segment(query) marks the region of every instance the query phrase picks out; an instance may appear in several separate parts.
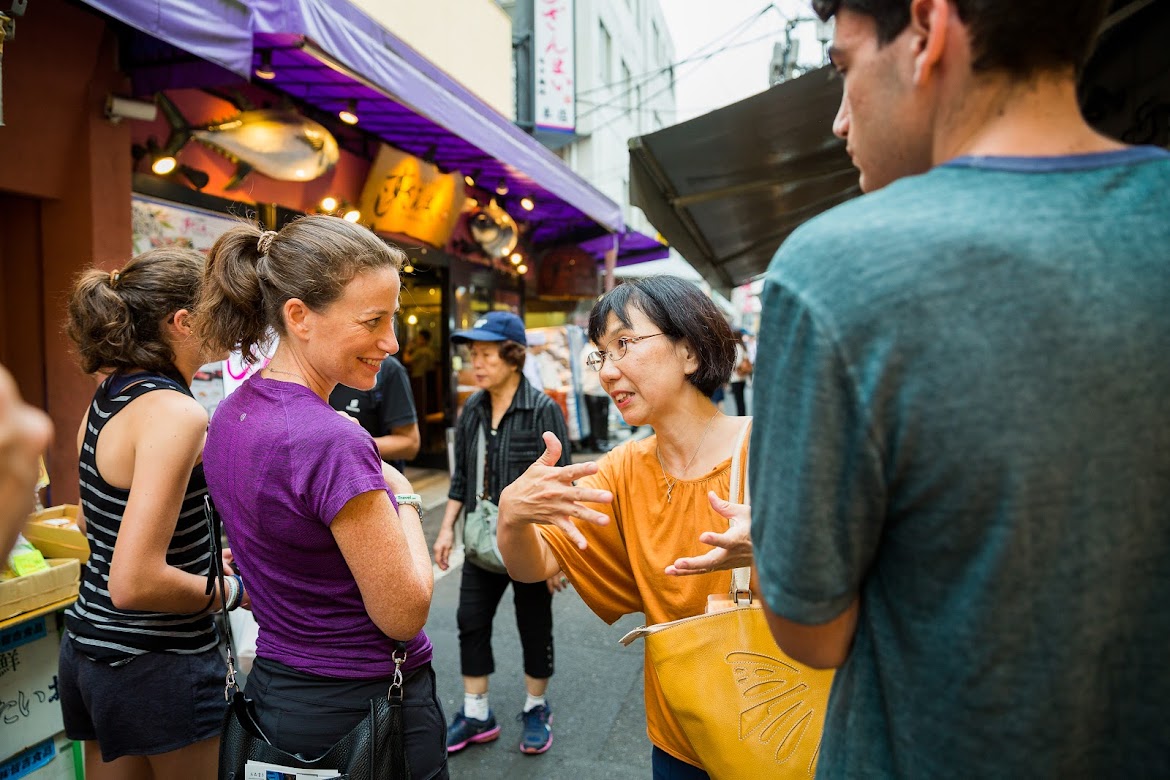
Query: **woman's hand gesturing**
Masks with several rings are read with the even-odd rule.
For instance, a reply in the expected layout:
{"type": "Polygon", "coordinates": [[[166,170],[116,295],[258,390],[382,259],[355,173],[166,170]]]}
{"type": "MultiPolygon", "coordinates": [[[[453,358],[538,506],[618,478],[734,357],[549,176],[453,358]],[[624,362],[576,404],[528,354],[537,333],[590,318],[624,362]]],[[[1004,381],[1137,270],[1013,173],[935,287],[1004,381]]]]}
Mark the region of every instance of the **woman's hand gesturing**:
{"type": "Polygon", "coordinates": [[[713,491],[709,491],[708,497],[713,509],[729,521],[729,529],[724,533],[705,532],[698,537],[700,542],[715,548],[702,555],[688,558],[680,558],[665,568],[665,573],[678,576],[699,574],[750,566],[753,559],[751,534],[751,505],[733,503],[721,498],[713,491]]]}
{"type": "Polygon", "coordinates": [[[501,523],[525,523],[555,525],[581,550],[588,546],[584,537],[570,518],[575,518],[598,525],[606,525],[610,520],[606,514],[584,507],[578,502],[609,503],[614,499],[609,491],[580,487],[574,484],[577,479],[596,473],[597,463],[590,462],[560,467],[556,465],[561,456],[562,444],[552,432],[542,434],[547,449],[521,476],[502,491],[499,506],[501,523]]]}

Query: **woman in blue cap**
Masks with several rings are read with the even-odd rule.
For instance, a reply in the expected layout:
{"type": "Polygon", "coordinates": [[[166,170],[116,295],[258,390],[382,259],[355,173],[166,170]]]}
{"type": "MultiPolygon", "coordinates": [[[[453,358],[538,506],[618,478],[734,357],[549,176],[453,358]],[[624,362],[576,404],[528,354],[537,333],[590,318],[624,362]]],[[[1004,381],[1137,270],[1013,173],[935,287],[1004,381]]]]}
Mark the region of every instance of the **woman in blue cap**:
{"type": "MultiPolygon", "coordinates": [[[[524,472],[543,452],[542,432],[551,431],[562,441],[569,440],[563,413],[550,397],[534,388],[523,375],[527,340],[523,321],[515,314],[494,310],[477,321],[472,329],[454,332],[452,342],[468,344],[475,383],[480,389],[466,401],[456,429],[455,464],[446,512],[434,548],[436,564],[446,571],[454,544],[454,524],[461,511],[475,512],[485,500],[497,504],[501,491],[524,472]]],[[[461,661],[465,692],[464,703],[447,730],[448,752],[457,752],[470,744],[494,741],[502,731],[488,703],[489,676],[494,670],[491,640],[493,618],[505,590],[512,584],[517,624],[522,641],[527,699],[519,718],[524,725],[518,749],[527,754],[544,753],[552,744],[551,711],[545,695],[553,671],[552,594],[567,584],[559,573],[547,581],[530,584],[511,580],[503,566],[484,558],[472,560],[470,553],[463,566],[458,614],[461,661]]],[[[563,453],[560,465],[569,465],[568,455],[563,453]]]]}

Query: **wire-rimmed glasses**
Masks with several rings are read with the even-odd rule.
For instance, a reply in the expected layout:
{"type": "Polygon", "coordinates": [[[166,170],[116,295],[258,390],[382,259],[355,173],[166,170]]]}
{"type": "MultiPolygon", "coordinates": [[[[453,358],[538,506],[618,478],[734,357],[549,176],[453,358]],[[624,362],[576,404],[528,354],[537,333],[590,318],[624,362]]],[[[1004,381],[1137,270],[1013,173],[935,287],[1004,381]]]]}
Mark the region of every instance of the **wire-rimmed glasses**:
{"type": "Polygon", "coordinates": [[[611,343],[613,347],[608,346],[599,351],[594,351],[588,355],[585,362],[588,367],[596,372],[601,371],[607,358],[612,362],[617,362],[625,356],[629,345],[638,343],[644,340],[663,334],[659,333],[628,337],[620,337],[611,343]]]}

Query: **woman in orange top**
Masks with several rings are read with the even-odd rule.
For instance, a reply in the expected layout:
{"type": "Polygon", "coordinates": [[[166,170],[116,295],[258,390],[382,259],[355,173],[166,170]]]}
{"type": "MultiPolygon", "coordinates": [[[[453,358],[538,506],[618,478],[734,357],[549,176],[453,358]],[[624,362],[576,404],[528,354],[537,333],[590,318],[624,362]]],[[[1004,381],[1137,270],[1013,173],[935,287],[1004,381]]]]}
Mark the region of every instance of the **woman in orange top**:
{"type": "MultiPolygon", "coordinates": [[[[498,542],[512,578],[535,583],[562,570],[593,611],[610,624],[628,613],[643,612],[651,625],[703,613],[709,594],[728,591],[729,574],[717,572],[751,564],[749,507],[729,503],[732,453],[749,419],[723,416],[709,398],[712,390],[727,381],[736,359],[736,336],[710,300],[691,284],[671,277],[657,277],[622,285],[598,300],[590,316],[589,337],[600,348],[588,360],[628,424],[652,426],[657,435],[620,446],[598,462],[556,468],[562,444],[545,432],[546,453],[501,495],[498,542]]],[[[707,778],[700,761],[666,703],[653,669],[647,664],[645,678],[648,735],[653,745],[654,778],[707,778]]]]}

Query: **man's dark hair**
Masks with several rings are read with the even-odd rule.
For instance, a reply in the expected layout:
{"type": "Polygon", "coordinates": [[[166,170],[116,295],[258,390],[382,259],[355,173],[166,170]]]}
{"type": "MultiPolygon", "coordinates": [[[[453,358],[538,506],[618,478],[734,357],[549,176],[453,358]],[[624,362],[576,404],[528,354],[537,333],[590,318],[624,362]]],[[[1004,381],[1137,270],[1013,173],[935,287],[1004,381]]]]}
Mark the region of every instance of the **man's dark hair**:
{"type": "MultiPolygon", "coordinates": [[[[1004,71],[1016,77],[1028,77],[1044,71],[1058,70],[1072,66],[1078,73],[1086,63],[1109,5],[1109,0],[950,0],[971,32],[974,58],[973,69],[977,72],[1004,71]]],[[[910,0],[812,0],[814,11],[825,21],[842,9],[871,17],[876,21],[879,44],[884,45],[895,39],[910,23],[910,0]]]]}
{"type": "Polygon", "coordinates": [[[735,337],[729,325],[711,300],[693,284],[671,276],[657,276],[621,284],[599,299],[590,313],[588,332],[590,340],[597,345],[607,327],[609,315],[613,314],[625,327],[630,327],[629,309],[635,308],[642,312],[659,330],[674,342],[685,340],[694,348],[698,362],[698,369],[687,379],[707,397],[728,380],[735,363],[735,337]]]}

